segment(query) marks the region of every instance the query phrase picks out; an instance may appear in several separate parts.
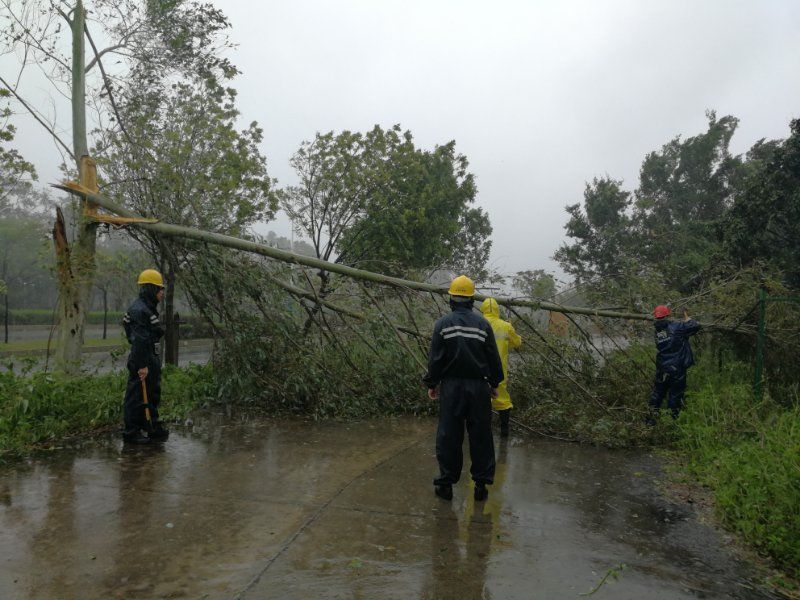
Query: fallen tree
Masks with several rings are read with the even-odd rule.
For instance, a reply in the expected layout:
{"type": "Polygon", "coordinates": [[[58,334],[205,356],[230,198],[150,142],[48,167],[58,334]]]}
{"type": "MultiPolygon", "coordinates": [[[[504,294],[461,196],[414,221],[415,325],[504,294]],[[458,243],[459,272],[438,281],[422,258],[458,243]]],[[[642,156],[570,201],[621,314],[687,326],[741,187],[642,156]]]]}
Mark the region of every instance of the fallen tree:
{"type": "MultiPolygon", "coordinates": [[[[76,194],[93,203],[115,214],[131,220],[128,224],[140,228],[157,232],[167,236],[187,238],[264,256],[287,263],[301,265],[335,273],[356,279],[405,289],[444,295],[448,293],[446,287],[388,276],[278,249],[253,241],[188,227],[153,221],[126,208],[103,195],[95,193],[72,182],[52,185],[57,189],[76,194]]],[[[621,319],[647,321],[652,320],[652,316],[647,314],[570,306],[546,301],[517,299],[504,297],[496,297],[497,303],[509,307],[524,307],[561,313],[621,319]]],[[[476,293],[475,300],[482,300],[487,297],[476,293]]]]}

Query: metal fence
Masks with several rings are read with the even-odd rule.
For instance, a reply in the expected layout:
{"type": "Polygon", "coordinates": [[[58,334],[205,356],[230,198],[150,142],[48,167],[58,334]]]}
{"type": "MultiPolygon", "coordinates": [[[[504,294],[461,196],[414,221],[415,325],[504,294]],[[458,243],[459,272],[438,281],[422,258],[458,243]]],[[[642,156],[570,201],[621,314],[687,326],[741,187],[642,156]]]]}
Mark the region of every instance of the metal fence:
{"type": "Polygon", "coordinates": [[[765,348],[767,337],[767,308],[770,303],[790,303],[800,305],[800,296],[772,296],[768,293],[767,289],[762,287],[759,291],[758,304],[758,322],[753,390],[754,396],[757,401],[763,399],[763,389],[765,381],[764,368],[764,362],[765,348]]]}

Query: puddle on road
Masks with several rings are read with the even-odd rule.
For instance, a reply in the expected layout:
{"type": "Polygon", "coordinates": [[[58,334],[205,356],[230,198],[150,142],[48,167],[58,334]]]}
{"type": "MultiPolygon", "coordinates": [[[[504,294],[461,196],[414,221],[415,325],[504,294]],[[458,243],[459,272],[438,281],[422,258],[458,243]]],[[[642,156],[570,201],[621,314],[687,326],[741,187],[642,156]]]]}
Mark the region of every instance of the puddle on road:
{"type": "Polygon", "coordinates": [[[746,579],[748,568],[735,560],[711,528],[698,524],[689,506],[672,504],[658,496],[652,478],[658,474],[658,461],[647,455],[517,437],[498,445],[497,478],[486,503],[475,503],[466,478],[457,486],[452,504],[433,497],[431,481],[436,468],[433,446],[434,420],[390,419],[352,423],[248,420],[213,417],[197,418],[160,447],[125,448],[114,438],[0,467],[0,598],[170,597],[323,598],[576,598],[594,588],[609,569],[626,564],[617,581],[603,584],[593,598],[770,598],[746,579]]]}

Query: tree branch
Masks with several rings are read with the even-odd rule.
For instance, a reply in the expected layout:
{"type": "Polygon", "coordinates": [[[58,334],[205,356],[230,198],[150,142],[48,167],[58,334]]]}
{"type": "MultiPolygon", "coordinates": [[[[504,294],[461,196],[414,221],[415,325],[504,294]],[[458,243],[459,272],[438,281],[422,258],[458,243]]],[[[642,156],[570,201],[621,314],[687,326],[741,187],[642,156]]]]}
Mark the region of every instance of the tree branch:
{"type": "Polygon", "coordinates": [[[11,87],[5,79],[0,74],[0,83],[13,94],[15,98],[19,101],[28,112],[32,116],[49,132],[56,142],[58,142],[67,152],[73,160],[77,160],[70,148],[65,144],[50,125],[44,121],[32,107],[19,95],[15,89],[11,87]]]}
{"type": "MultiPolygon", "coordinates": [[[[69,71],[70,66],[61,59],[45,49],[40,40],[38,40],[30,34],[30,29],[9,7],[8,3],[3,3],[5,4],[9,14],[17,24],[26,34],[27,42],[21,42],[27,47],[31,46],[42,52],[47,57],[59,64],[65,69],[69,71]]],[[[66,16],[68,23],[72,23],[66,16]]]]}
{"type": "Polygon", "coordinates": [[[64,12],[59,6],[55,6],[55,8],[57,12],[67,23],[71,28],[72,22],[72,20],[67,13],[64,12]]]}
{"type": "MultiPolygon", "coordinates": [[[[104,86],[108,94],[111,105],[118,124],[129,144],[133,145],[133,141],[126,128],[119,112],[110,83],[110,79],[107,74],[100,58],[97,48],[86,24],[84,24],[84,31],[95,55],[95,59],[93,59],[100,69],[104,86]]],[[[88,72],[90,67],[86,67],[85,72],[88,72]]]]}

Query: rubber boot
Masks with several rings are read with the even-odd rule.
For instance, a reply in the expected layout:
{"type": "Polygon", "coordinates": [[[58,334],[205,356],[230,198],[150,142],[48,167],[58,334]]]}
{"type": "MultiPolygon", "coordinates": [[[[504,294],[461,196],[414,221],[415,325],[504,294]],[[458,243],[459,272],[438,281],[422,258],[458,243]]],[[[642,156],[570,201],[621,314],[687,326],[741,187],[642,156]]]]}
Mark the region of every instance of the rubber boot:
{"type": "Polygon", "coordinates": [[[161,423],[157,423],[154,427],[153,431],[148,434],[149,439],[153,441],[160,442],[164,442],[168,439],[170,431],[162,426],[161,423]]]}
{"type": "Polygon", "coordinates": [[[452,485],[435,485],[435,494],[440,498],[447,501],[451,501],[453,497],[452,485]]]}
{"type": "Polygon", "coordinates": [[[500,418],[500,433],[501,437],[509,437],[510,419],[510,409],[498,411],[500,418]]]}
{"type": "Polygon", "coordinates": [[[132,434],[123,434],[123,442],[131,444],[142,445],[149,444],[151,440],[147,437],[142,435],[140,431],[132,434]]]}
{"type": "Polygon", "coordinates": [[[474,501],[483,501],[487,500],[489,494],[488,490],[485,485],[486,484],[480,483],[476,483],[474,490],[474,501]]]}

